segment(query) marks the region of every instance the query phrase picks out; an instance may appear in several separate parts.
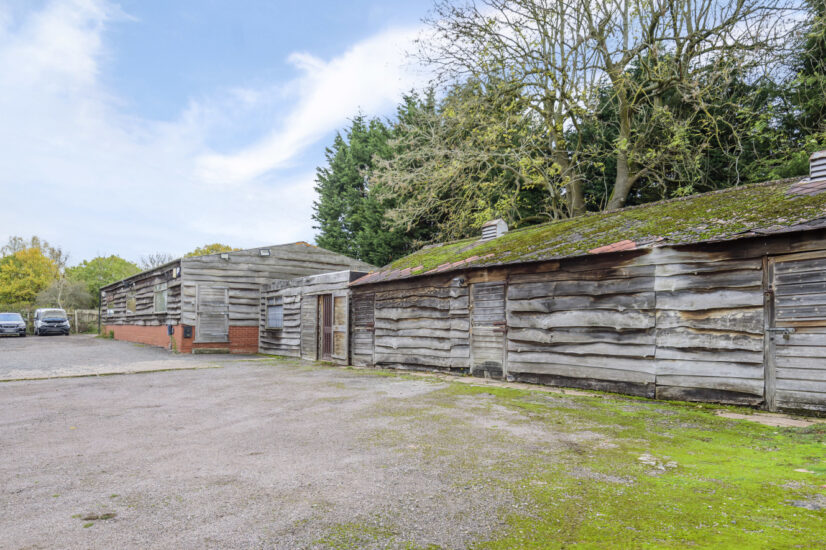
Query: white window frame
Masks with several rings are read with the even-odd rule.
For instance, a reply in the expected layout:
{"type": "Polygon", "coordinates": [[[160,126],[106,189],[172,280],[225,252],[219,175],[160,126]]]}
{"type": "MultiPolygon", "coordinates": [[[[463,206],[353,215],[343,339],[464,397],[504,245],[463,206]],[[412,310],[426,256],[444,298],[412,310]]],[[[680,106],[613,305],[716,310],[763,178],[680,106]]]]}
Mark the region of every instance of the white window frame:
{"type": "Polygon", "coordinates": [[[168,283],[165,282],[154,285],[153,300],[153,309],[154,313],[166,313],[168,310],[168,283]],[[158,300],[159,296],[163,296],[163,309],[158,309],[158,300]]]}
{"type": "Polygon", "coordinates": [[[272,297],[267,300],[266,321],[266,328],[269,330],[283,330],[284,326],[284,309],[282,297],[272,297]],[[271,325],[272,318],[270,311],[276,309],[280,310],[280,325],[271,325]]]}
{"type": "Polygon", "coordinates": [[[126,315],[135,315],[137,312],[137,291],[133,288],[131,288],[126,291],[125,298],[125,311],[126,315]],[[129,306],[130,298],[133,302],[133,308],[135,309],[130,310],[129,306]]]}

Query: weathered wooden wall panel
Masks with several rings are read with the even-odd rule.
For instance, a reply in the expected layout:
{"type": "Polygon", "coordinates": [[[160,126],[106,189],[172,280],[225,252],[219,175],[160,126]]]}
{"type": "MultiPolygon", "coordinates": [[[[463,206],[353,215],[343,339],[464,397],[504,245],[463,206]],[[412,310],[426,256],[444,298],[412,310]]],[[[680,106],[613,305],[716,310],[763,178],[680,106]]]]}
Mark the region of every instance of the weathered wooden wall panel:
{"type": "Polygon", "coordinates": [[[157,326],[169,324],[176,324],[180,321],[181,313],[181,279],[176,277],[178,264],[172,263],[150,271],[140,274],[121,283],[105,287],[105,294],[102,298],[101,309],[102,314],[101,323],[105,325],[124,325],[157,326]],[[167,290],[166,311],[156,313],[154,299],[155,287],[160,284],[166,284],[167,290]],[[127,312],[127,296],[134,293],[135,301],[135,312],[127,312]]]}
{"type": "Polygon", "coordinates": [[[814,254],[809,253],[770,258],[769,266],[773,306],[768,330],[770,340],[767,348],[770,355],[770,386],[772,404],[781,408],[803,409],[826,411],[826,253],[814,254]]]}
{"type": "MultiPolygon", "coordinates": [[[[418,281],[410,281],[390,290],[382,290],[374,293],[374,334],[373,363],[380,366],[420,369],[437,369],[467,371],[470,357],[468,287],[451,284],[450,279],[430,279],[430,285],[423,286],[418,281]]],[[[360,300],[357,293],[355,300],[360,300]]]]}
{"type": "Polygon", "coordinates": [[[505,306],[506,298],[506,286],[504,282],[483,282],[471,284],[470,289],[470,316],[471,322],[470,337],[471,373],[480,376],[501,378],[504,373],[506,310],[505,306]]]}
{"type": "MultiPolygon", "coordinates": [[[[181,263],[183,281],[187,283],[228,286],[229,291],[229,324],[233,326],[259,326],[261,291],[275,280],[288,280],[311,275],[350,270],[365,272],[371,268],[369,264],[304,243],[294,243],[268,247],[269,255],[261,256],[258,249],[231,252],[226,260],[217,255],[182,258],[181,263]]],[[[184,316],[191,312],[184,308],[184,316]]]]}
{"type": "Polygon", "coordinates": [[[507,298],[507,373],[510,378],[574,386],[625,391],[641,395],[653,395],[655,379],[655,316],[654,265],[636,265],[638,257],[630,257],[624,265],[611,266],[592,261],[590,267],[580,262],[572,262],[556,271],[540,274],[515,275],[509,278],[507,298]]]}
{"type": "Polygon", "coordinates": [[[273,281],[262,293],[259,305],[259,349],[263,353],[292,357],[301,357],[312,360],[318,359],[317,340],[317,297],[322,294],[336,294],[336,297],[346,299],[337,303],[339,310],[336,316],[337,327],[344,328],[333,336],[339,340],[337,346],[343,355],[337,361],[347,362],[347,345],[340,340],[346,338],[349,315],[346,300],[349,282],[365,273],[352,271],[341,271],[287,280],[273,281]],[[273,329],[267,326],[267,307],[272,298],[279,299],[283,309],[283,328],[273,329]]]}
{"type": "Polygon", "coordinates": [[[763,258],[743,259],[721,259],[719,254],[705,254],[694,251],[682,253],[665,249],[662,254],[653,254],[662,262],[656,265],[656,300],[657,316],[656,347],[657,395],[662,398],[681,399],[702,399],[705,391],[713,400],[749,404],[762,403],[764,390],[763,345],[763,258]]]}
{"type": "Polygon", "coordinates": [[[360,294],[354,292],[351,297],[351,361],[353,365],[366,366],[373,364],[374,335],[375,331],[375,294],[371,292],[360,294]]]}
{"type": "MultiPolygon", "coordinates": [[[[765,403],[767,387],[772,384],[780,408],[826,408],[826,278],[826,231],[750,238],[739,241],[664,247],[599,256],[473,269],[354,287],[354,297],[374,295],[373,363],[385,366],[452,369],[461,370],[473,365],[475,320],[468,313],[468,289],[480,282],[506,284],[506,349],[504,371],[511,379],[621,391],[665,398],[729,402],[756,405],[765,403]],[[778,269],[771,307],[767,306],[764,261],[775,256],[789,259],[793,252],[809,263],[778,269]],[[767,375],[767,312],[777,310],[772,318],[776,326],[796,329],[771,351],[776,364],[770,381],[767,375]]],[[[369,365],[371,339],[362,334],[359,355],[369,365]]],[[[495,335],[476,331],[484,337],[495,335]]]]}

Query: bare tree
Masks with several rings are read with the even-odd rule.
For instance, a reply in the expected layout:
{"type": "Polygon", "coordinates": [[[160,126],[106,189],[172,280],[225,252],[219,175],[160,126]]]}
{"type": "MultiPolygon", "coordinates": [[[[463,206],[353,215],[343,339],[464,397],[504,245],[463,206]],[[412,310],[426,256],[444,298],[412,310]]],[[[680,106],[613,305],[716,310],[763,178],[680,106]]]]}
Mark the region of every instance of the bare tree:
{"type": "Polygon", "coordinates": [[[598,115],[600,91],[609,90],[617,111],[617,135],[612,152],[618,170],[607,209],[623,207],[634,185],[643,178],[666,178],[673,165],[687,154],[679,132],[668,135],[670,117],[664,99],[675,95],[696,112],[708,117],[708,140],[713,140],[717,126],[729,123],[708,114],[708,107],[736,74],[740,76],[771,67],[785,55],[786,44],[800,25],[800,0],[540,0],[471,0],[460,5],[440,0],[428,22],[433,35],[420,41],[419,56],[436,68],[442,82],[472,78],[484,82],[505,82],[502,92],[517,90],[528,98],[528,110],[542,123],[544,140],[542,153],[549,163],[548,175],[564,192],[571,215],[584,211],[582,182],[583,164],[589,161],[580,126],[598,115]],[[652,135],[669,142],[659,146],[651,142],[652,135]]]}
{"type": "Polygon", "coordinates": [[[175,258],[171,254],[158,252],[141,256],[140,261],[140,266],[142,270],[147,270],[155,268],[170,262],[175,258]]]}
{"type": "Polygon", "coordinates": [[[436,4],[434,14],[428,21],[433,35],[420,41],[420,57],[435,68],[441,81],[470,78],[483,83],[495,82],[499,92],[506,95],[517,92],[528,99],[524,115],[541,121],[542,133],[532,156],[546,159],[545,175],[551,194],[564,194],[569,214],[584,212],[583,183],[578,170],[578,144],[568,142],[566,129],[580,120],[580,111],[589,103],[596,75],[593,60],[594,52],[582,47],[587,40],[585,19],[575,5],[549,0],[482,0],[457,6],[445,0],[436,4]]]}

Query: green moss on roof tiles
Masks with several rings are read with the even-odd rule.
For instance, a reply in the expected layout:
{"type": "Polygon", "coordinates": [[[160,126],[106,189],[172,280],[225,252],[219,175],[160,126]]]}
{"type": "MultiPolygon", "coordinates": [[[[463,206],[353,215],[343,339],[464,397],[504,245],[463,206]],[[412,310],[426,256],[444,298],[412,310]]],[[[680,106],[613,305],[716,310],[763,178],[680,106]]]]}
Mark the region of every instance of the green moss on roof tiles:
{"type": "Polygon", "coordinates": [[[796,178],[766,183],[736,187],[714,192],[627,208],[609,212],[595,213],[512,231],[491,241],[480,241],[474,238],[424,248],[381,269],[386,272],[409,268],[413,271],[408,276],[420,275],[445,264],[473,258],[461,267],[556,259],[586,254],[591,250],[624,240],[634,241],[639,248],[655,244],[683,244],[713,240],[730,240],[750,231],[779,231],[826,216],[826,193],[808,196],[789,194],[789,188],[801,179],[796,178]]]}

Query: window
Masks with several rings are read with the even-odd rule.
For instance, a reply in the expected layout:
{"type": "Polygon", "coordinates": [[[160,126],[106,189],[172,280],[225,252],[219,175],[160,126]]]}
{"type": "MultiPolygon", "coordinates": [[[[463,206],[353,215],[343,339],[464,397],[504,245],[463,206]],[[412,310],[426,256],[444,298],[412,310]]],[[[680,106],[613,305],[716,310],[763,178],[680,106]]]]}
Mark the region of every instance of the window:
{"type": "Polygon", "coordinates": [[[136,293],[134,289],[129,289],[126,294],[126,314],[132,314],[136,313],[136,293]]]}
{"type": "Polygon", "coordinates": [[[167,301],[168,287],[167,283],[161,283],[155,285],[154,290],[154,313],[165,313],[167,310],[167,301]]]}
{"type": "Polygon", "coordinates": [[[283,329],[283,306],[281,297],[273,297],[268,299],[267,312],[267,323],[266,328],[271,329],[283,329]]]}

